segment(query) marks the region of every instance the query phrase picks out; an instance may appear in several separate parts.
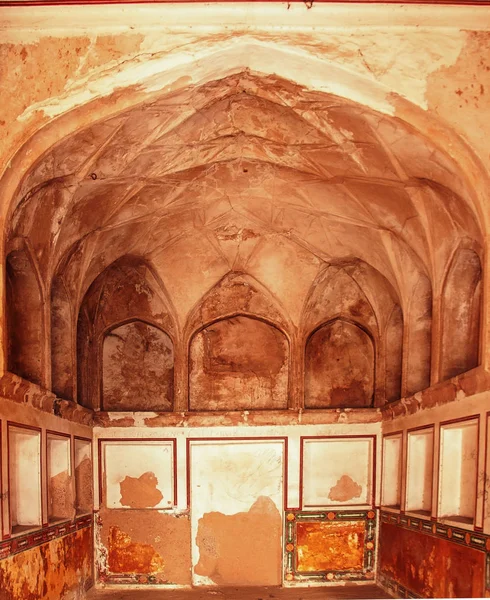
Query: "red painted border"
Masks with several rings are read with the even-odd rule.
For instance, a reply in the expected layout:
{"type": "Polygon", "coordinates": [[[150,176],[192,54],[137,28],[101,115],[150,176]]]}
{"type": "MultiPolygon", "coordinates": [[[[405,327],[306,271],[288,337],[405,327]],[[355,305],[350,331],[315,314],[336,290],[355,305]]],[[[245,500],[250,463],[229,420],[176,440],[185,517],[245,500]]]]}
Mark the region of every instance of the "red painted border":
{"type": "Polygon", "coordinates": [[[476,471],[477,475],[475,485],[475,506],[472,526],[474,531],[475,529],[476,517],[477,513],[478,489],[478,477],[480,462],[480,430],[481,424],[480,413],[467,416],[440,422],[439,427],[440,436],[439,437],[439,459],[437,483],[438,486],[437,491],[437,496],[436,519],[440,521],[441,517],[439,514],[439,497],[440,491],[439,487],[440,483],[441,443],[441,438],[442,428],[470,421],[477,421],[477,448],[476,471]]]}
{"type": "MultiPolygon", "coordinates": [[[[404,514],[408,513],[416,515],[423,520],[424,516],[418,514],[417,511],[407,510],[407,500],[408,478],[409,450],[410,452],[409,438],[411,433],[419,433],[428,430],[432,430],[432,471],[430,495],[431,499],[430,516],[424,518],[432,518],[433,510],[434,509],[432,500],[434,493],[434,487],[436,487],[437,497],[438,498],[439,491],[438,487],[439,481],[439,465],[435,471],[435,439],[436,427],[434,422],[432,424],[415,427],[406,430],[406,442],[407,446],[406,450],[405,479],[405,497],[403,498],[404,502],[404,514]],[[437,478],[435,483],[435,473],[437,478]]],[[[438,500],[437,504],[436,511],[438,506],[438,500]]]]}
{"type": "Polygon", "coordinates": [[[347,510],[351,508],[370,506],[375,509],[376,489],[376,478],[377,448],[376,443],[377,437],[376,433],[371,435],[349,435],[327,436],[300,436],[300,467],[299,490],[300,510],[306,511],[314,509],[329,508],[335,508],[338,510],[343,508],[347,510]],[[303,501],[304,474],[303,470],[304,466],[304,440],[347,440],[372,439],[372,465],[370,497],[370,502],[361,504],[351,504],[345,505],[339,504],[329,505],[325,505],[321,507],[313,506],[304,506],[303,501]]]}
{"type": "Polygon", "coordinates": [[[260,437],[212,437],[190,438],[186,438],[186,478],[187,488],[186,492],[187,508],[190,512],[191,504],[191,442],[214,442],[220,444],[224,442],[245,441],[280,441],[284,443],[284,450],[283,455],[284,459],[283,470],[283,510],[287,511],[288,487],[288,440],[287,436],[264,436],[260,437]]]}
{"type": "Polygon", "coordinates": [[[403,456],[404,430],[399,430],[386,434],[382,434],[381,462],[380,477],[380,507],[385,508],[389,510],[401,510],[402,502],[401,486],[402,480],[403,466],[404,468],[403,460],[403,456]],[[401,440],[400,457],[400,467],[399,482],[398,482],[400,490],[400,508],[398,509],[383,505],[384,471],[383,472],[384,464],[384,458],[385,454],[384,447],[384,442],[386,438],[394,437],[398,437],[399,436],[401,440]]]}
{"type": "MultiPolygon", "coordinates": [[[[172,458],[173,480],[173,506],[165,509],[148,508],[147,510],[171,510],[177,506],[177,438],[98,438],[98,475],[99,479],[98,483],[99,493],[99,510],[102,505],[107,508],[105,500],[103,497],[103,489],[102,480],[103,474],[102,447],[102,443],[138,442],[172,442],[172,450],[173,454],[172,458]]],[[[120,508],[118,509],[109,509],[112,510],[135,510],[130,508],[120,508]]]]}
{"type": "Polygon", "coordinates": [[[36,531],[45,527],[43,522],[42,497],[44,480],[43,476],[42,459],[42,452],[43,448],[42,439],[42,428],[30,425],[23,424],[11,421],[7,421],[7,470],[8,490],[7,494],[8,502],[8,510],[9,532],[7,536],[3,539],[10,539],[12,535],[11,508],[10,485],[10,429],[12,428],[25,429],[38,432],[40,435],[39,439],[40,469],[40,491],[41,513],[41,524],[33,528],[32,532],[36,531]]]}

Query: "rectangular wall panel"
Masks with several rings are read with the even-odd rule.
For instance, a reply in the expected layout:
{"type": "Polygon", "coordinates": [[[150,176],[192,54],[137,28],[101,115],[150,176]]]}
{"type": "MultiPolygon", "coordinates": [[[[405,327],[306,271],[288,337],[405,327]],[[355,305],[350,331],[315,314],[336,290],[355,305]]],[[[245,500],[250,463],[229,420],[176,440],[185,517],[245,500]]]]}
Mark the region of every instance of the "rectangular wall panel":
{"type": "Polygon", "coordinates": [[[280,585],[282,580],[282,517],[284,505],[285,439],[262,439],[189,440],[190,500],[192,539],[193,584],[198,585],[280,585]]]}

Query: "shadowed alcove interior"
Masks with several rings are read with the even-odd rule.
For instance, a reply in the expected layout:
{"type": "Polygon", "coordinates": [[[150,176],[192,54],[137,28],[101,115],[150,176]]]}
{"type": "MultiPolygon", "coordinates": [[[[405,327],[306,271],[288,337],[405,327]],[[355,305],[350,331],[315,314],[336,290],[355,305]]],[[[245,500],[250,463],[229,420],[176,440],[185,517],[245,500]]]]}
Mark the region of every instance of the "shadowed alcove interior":
{"type": "MultiPolygon", "coordinates": [[[[107,117],[95,116],[45,150],[19,180],[7,222],[5,247],[7,371],[0,385],[19,404],[39,403],[24,421],[22,412],[0,413],[0,449],[9,489],[0,505],[0,530],[9,544],[40,529],[57,548],[59,559],[76,581],[65,588],[82,596],[93,583],[129,586],[303,586],[344,582],[382,585],[394,594],[468,596],[484,590],[483,560],[490,559],[490,521],[484,510],[487,416],[475,399],[488,383],[482,363],[485,236],[467,174],[429,130],[425,134],[401,118],[279,76],[243,67],[193,84],[183,77],[173,88],[154,85],[151,94],[107,117]],[[472,577],[447,575],[452,563],[472,577]],[[52,412],[46,422],[36,417],[38,411],[52,412]],[[406,555],[418,568],[404,567],[406,555]],[[425,566],[439,556],[441,565],[425,566]]],[[[0,542],[0,589],[16,590],[16,545],[8,546],[9,567],[2,567],[0,542]]],[[[43,590],[31,599],[56,600],[43,590]]],[[[43,561],[44,577],[57,564],[43,561]]],[[[24,588],[7,600],[23,600],[24,588]]]]}

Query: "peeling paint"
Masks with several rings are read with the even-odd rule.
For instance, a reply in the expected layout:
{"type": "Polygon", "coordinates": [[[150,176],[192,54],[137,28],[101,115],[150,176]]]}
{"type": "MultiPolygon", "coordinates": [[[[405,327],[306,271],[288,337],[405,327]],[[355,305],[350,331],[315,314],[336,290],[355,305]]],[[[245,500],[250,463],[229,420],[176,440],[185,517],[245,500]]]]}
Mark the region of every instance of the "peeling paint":
{"type": "Polygon", "coordinates": [[[248,512],[227,515],[217,512],[206,513],[199,521],[196,541],[200,552],[199,562],[194,568],[196,574],[210,578],[217,585],[237,585],[242,586],[265,585],[280,585],[282,557],[281,553],[282,519],[280,514],[272,500],[266,497],[259,497],[248,512]]]}
{"type": "Polygon", "coordinates": [[[133,508],[148,508],[153,507],[160,503],[163,498],[161,491],[157,488],[158,480],[153,472],[145,472],[138,478],[126,476],[124,480],[120,482],[121,496],[120,504],[133,508]]]}

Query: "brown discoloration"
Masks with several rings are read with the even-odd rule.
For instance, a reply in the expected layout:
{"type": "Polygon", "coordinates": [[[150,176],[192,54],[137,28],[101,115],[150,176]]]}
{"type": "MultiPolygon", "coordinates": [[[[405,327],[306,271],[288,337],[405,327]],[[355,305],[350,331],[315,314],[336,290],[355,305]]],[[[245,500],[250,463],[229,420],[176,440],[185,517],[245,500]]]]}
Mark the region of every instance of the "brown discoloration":
{"type": "Polygon", "coordinates": [[[101,540],[107,551],[109,557],[113,557],[114,563],[109,558],[109,570],[113,572],[149,574],[152,563],[160,569],[160,579],[165,582],[188,586],[191,582],[191,538],[190,521],[187,515],[176,516],[167,514],[154,510],[140,510],[122,511],[105,509],[100,511],[101,533],[101,540]],[[128,543],[133,545],[134,554],[128,551],[128,543]]]}
{"type": "MultiPolygon", "coordinates": [[[[168,410],[172,408],[174,381],[174,353],[172,340],[167,332],[172,333],[174,329],[170,306],[163,285],[146,260],[132,256],[125,256],[113,263],[93,281],[84,297],[78,320],[77,343],[79,356],[78,367],[78,401],[85,406],[113,411],[136,410],[168,410]],[[96,341],[103,335],[102,352],[94,351],[94,346],[99,347],[96,341]],[[122,322],[120,326],[112,326],[122,322]]],[[[68,330],[64,326],[61,332],[53,331],[67,348],[71,342],[68,330]]],[[[57,278],[57,285],[74,286],[69,273],[57,278]]],[[[77,268],[78,255],[72,258],[72,267],[77,268]]],[[[70,311],[70,305],[66,303],[63,310],[70,311]]]]}
{"type": "Polygon", "coordinates": [[[111,527],[109,534],[108,568],[111,573],[136,573],[159,574],[164,572],[165,564],[162,558],[154,549],[151,545],[138,543],[133,542],[129,536],[117,527],[111,527]]]}
{"type": "Polygon", "coordinates": [[[214,323],[196,335],[191,345],[190,408],[194,410],[203,410],[285,408],[287,403],[289,349],[286,337],[276,328],[259,320],[243,316],[239,316],[214,323]]]}
{"type": "MultiPolygon", "coordinates": [[[[335,409],[295,410],[279,410],[272,413],[268,411],[241,412],[235,411],[225,412],[221,411],[186,413],[163,413],[150,417],[146,417],[143,421],[146,427],[156,428],[161,427],[195,427],[220,426],[235,427],[241,425],[279,425],[283,426],[303,424],[310,425],[314,424],[345,423],[375,423],[381,420],[381,409],[352,409],[335,409]]],[[[96,413],[95,418],[96,427],[126,427],[131,426],[125,417],[122,421],[106,413],[96,413]]]]}
{"type": "Polygon", "coordinates": [[[93,576],[92,569],[93,559],[92,528],[90,527],[12,556],[0,561],[0,600],[70,600],[84,596],[85,590],[93,584],[93,576]]]}
{"type": "Polygon", "coordinates": [[[382,420],[391,420],[397,417],[413,414],[419,411],[432,408],[453,402],[457,396],[462,398],[471,396],[488,390],[490,383],[490,374],[480,367],[478,367],[466,373],[457,376],[447,381],[440,383],[414,395],[403,399],[385,406],[381,410],[382,420]]]}
{"type": "Polygon", "coordinates": [[[342,522],[297,523],[297,571],[304,573],[323,571],[331,571],[362,570],[364,565],[364,550],[365,522],[348,521],[342,522]]]}
{"type": "Polygon", "coordinates": [[[109,411],[130,410],[163,410],[171,408],[173,400],[174,361],[172,341],[166,333],[141,321],[136,321],[116,328],[105,336],[103,347],[103,382],[102,405],[104,409],[109,411]]]}
{"type": "Polygon", "coordinates": [[[450,541],[426,535],[417,531],[403,529],[393,524],[381,523],[379,546],[379,568],[382,574],[386,575],[420,596],[430,598],[461,598],[482,597],[484,589],[485,553],[450,541]]]}
{"type": "Polygon", "coordinates": [[[479,351],[478,347],[480,318],[481,263],[479,257],[472,249],[461,249],[456,252],[451,263],[444,288],[443,303],[443,320],[441,369],[442,380],[448,379],[473,368],[478,364],[479,351]]]}
{"type": "Polygon", "coordinates": [[[466,31],[464,45],[456,62],[449,66],[440,68],[429,75],[426,95],[429,108],[443,119],[450,123],[466,137],[484,157],[488,153],[485,132],[486,117],[490,108],[490,97],[483,92],[490,86],[490,62],[488,58],[490,50],[490,35],[488,31],[466,31]]]}
{"type": "Polygon", "coordinates": [[[160,503],[163,498],[161,491],[157,488],[158,480],[153,472],[147,472],[142,474],[139,478],[135,478],[127,476],[124,480],[120,482],[121,497],[120,504],[132,508],[150,508],[155,506],[160,503]]]}
{"type": "Polygon", "coordinates": [[[75,516],[75,502],[74,479],[66,470],[50,478],[49,482],[48,493],[49,504],[48,505],[48,512],[49,518],[53,520],[60,519],[73,519],[75,516]]]}
{"type": "Polygon", "coordinates": [[[356,325],[338,320],[317,330],[309,340],[306,350],[306,390],[305,405],[310,408],[320,407],[359,406],[370,406],[373,400],[374,380],[374,351],[372,343],[368,335],[356,325]]]}
{"type": "Polygon", "coordinates": [[[91,512],[93,509],[93,484],[92,461],[87,457],[81,461],[79,465],[75,469],[76,508],[78,513],[82,513],[91,512]]]}
{"type": "Polygon", "coordinates": [[[337,482],[335,486],[330,489],[328,497],[331,500],[337,502],[346,502],[361,496],[362,492],[362,486],[358,484],[348,475],[343,474],[337,482]]]}
{"type": "Polygon", "coordinates": [[[260,497],[252,506],[248,512],[227,515],[217,512],[207,513],[199,521],[196,541],[200,552],[199,562],[195,567],[196,574],[208,577],[219,585],[238,585],[242,586],[265,585],[279,585],[281,581],[281,566],[282,562],[281,549],[282,526],[280,513],[270,498],[260,497]]]}

